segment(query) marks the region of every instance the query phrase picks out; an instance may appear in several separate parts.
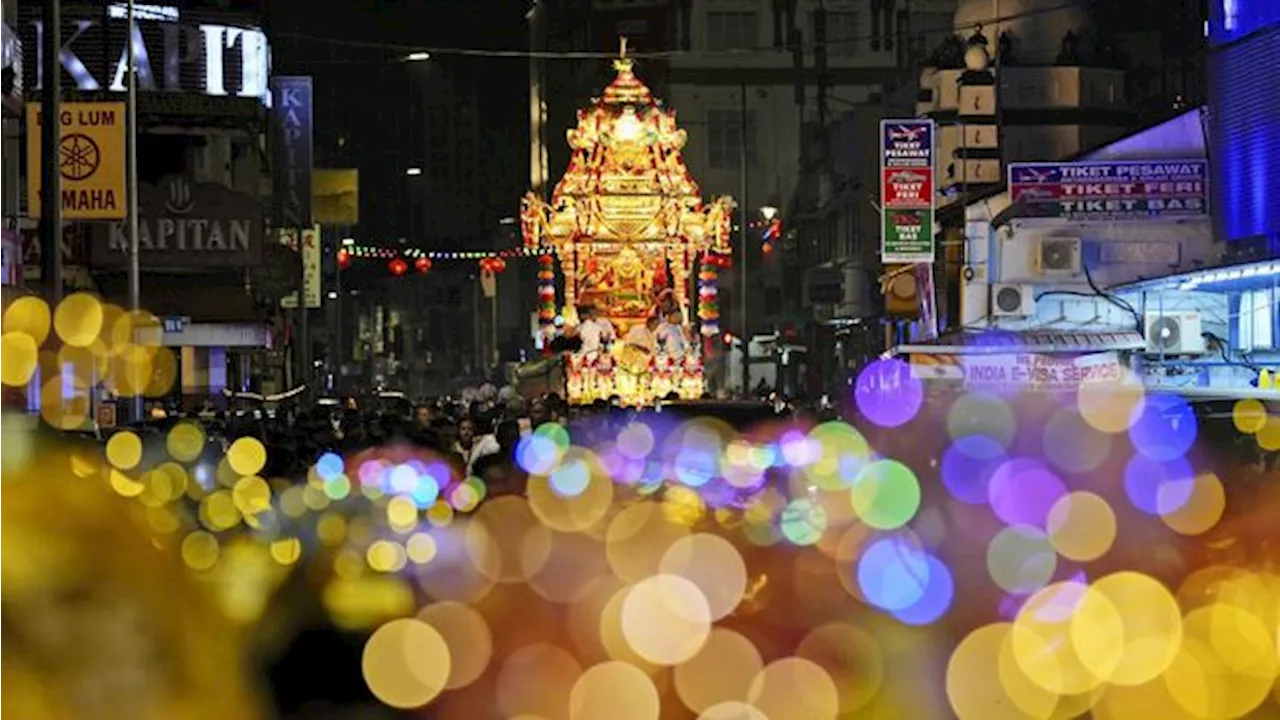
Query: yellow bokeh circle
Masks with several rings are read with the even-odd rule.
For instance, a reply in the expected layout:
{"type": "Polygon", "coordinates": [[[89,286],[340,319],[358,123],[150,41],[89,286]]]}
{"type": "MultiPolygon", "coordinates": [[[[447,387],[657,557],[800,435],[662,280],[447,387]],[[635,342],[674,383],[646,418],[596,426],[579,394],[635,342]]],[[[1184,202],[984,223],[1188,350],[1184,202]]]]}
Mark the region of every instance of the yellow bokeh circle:
{"type": "Polygon", "coordinates": [[[1092,692],[1102,684],[1120,662],[1122,651],[1123,623],[1119,613],[1104,595],[1079,582],[1066,581],[1047,586],[1030,597],[1017,615],[1010,633],[1012,657],[1029,680],[1045,690],[1060,695],[1075,695],[1092,692]]]}
{"type": "Polygon", "coordinates": [[[106,455],[108,460],[116,469],[128,471],[136,467],[141,463],[143,452],[143,444],[141,438],[134,432],[126,430],[114,433],[108,441],[106,447],[106,455]]]}
{"type": "Polygon", "coordinates": [[[1079,562],[1088,562],[1103,556],[1111,547],[1116,537],[1117,525],[1115,513],[1105,499],[1093,493],[1079,491],[1067,494],[1054,503],[1047,517],[1046,527],[1051,545],[1062,557],[1079,562]]]}
{"type": "Polygon", "coordinates": [[[54,312],[53,325],[58,337],[68,345],[83,347],[92,344],[102,329],[104,314],[101,302],[91,294],[81,292],[70,295],[63,299],[54,312]]]}
{"type": "Polygon", "coordinates": [[[1267,421],[1267,413],[1265,405],[1259,400],[1252,398],[1244,398],[1235,402],[1232,409],[1232,420],[1235,427],[1239,432],[1246,434],[1256,434],[1267,421]]]}
{"type": "Polygon", "coordinates": [[[1157,580],[1137,572],[1125,571],[1105,576],[1092,584],[1093,591],[1105,599],[1118,615],[1122,624],[1122,631],[1117,638],[1120,644],[1119,660],[1115,660],[1113,641],[1095,636],[1100,628],[1073,623],[1072,636],[1077,652],[1086,667],[1112,684],[1138,686],[1154,680],[1166,671],[1174,660],[1183,639],[1181,611],[1171,592],[1157,580]]]}
{"type": "Polygon", "coordinates": [[[3,332],[7,334],[12,332],[29,335],[37,346],[42,345],[48,336],[51,325],[51,316],[48,305],[43,299],[35,296],[26,296],[15,299],[3,312],[3,332]]]}
{"type": "Polygon", "coordinates": [[[366,643],[362,655],[362,671],[366,684],[375,697],[386,705],[401,709],[418,708],[432,701],[445,689],[452,665],[452,661],[448,646],[441,634],[430,625],[416,619],[399,619],[386,623],[376,630],[366,643]]]}
{"type": "Polygon", "coordinates": [[[37,342],[27,332],[5,332],[0,340],[0,353],[4,359],[0,368],[0,378],[5,386],[18,387],[27,384],[32,378],[38,365],[39,355],[37,342]]]}
{"type": "Polygon", "coordinates": [[[257,475],[266,464],[267,452],[262,442],[252,437],[243,437],[234,441],[227,450],[226,459],[231,469],[237,474],[242,476],[257,475]]]}

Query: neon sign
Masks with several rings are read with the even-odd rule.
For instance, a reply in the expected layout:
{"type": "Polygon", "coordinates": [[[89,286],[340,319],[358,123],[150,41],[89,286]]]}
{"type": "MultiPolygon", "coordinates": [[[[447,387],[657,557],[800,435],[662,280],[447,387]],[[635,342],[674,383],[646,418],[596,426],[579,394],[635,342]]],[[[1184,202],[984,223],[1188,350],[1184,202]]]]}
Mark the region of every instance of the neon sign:
{"type": "MultiPolygon", "coordinates": [[[[170,22],[178,22],[181,12],[176,7],[152,5],[144,5],[134,3],[134,14],[135,20],[152,20],[170,22]]],[[[128,6],[124,3],[115,3],[108,8],[111,19],[127,19],[128,13],[128,6]]]]}
{"type": "MultiPolygon", "coordinates": [[[[134,56],[139,91],[193,92],[211,96],[256,98],[269,106],[270,47],[266,36],[260,29],[216,24],[177,22],[176,9],[160,6],[136,5],[135,9],[134,56]]],[[[111,11],[110,34],[102,19],[74,18],[64,23],[59,58],[62,69],[71,80],[75,90],[89,92],[105,90],[124,92],[127,67],[127,39],[124,21],[111,11]]],[[[33,57],[34,92],[43,88],[42,40],[44,27],[40,20],[31,20],[25,26],[31,32],[28,48],[33,57]]]]}

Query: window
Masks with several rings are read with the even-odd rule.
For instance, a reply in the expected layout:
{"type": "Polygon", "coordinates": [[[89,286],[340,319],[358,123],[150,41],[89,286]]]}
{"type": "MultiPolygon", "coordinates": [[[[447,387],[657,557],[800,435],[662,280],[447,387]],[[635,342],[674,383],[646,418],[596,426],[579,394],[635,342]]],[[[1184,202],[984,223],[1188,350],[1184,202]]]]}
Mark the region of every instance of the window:
{"type": "MultiPolygon", "coordinates": [[[[708,138],[708,164],[711,169],[739,169],[743,140],[743,116],[740,110],[709,110],[707,116],[708,138]]],[[[746,150],[748,166],[753,166],[757,163],[756,129],[753,113],[748,111],[745,118],[746,123],[746,150]]]]}
{"type": "Polygon", "coordinates": [[[707,23],[706,37],[708,49],[714,50],[755,49],[758,45],[758,15],[754,12],[709,12],[706,17],[707,23]]]}
{"type": "Polygon", "coordinates": [[[1271,289],[1241,292],[1238,316],[1238,349],[1244,351],[1271,349],[1276,347],[1273,335],[1275,304],[1271,289]]]}
{"type": "MultiPolygon", "coordinates": [[[[828,56],[849,56],[857,54],[861,43],[858,12],[853,11],[826,11],[826,39],[828,56]]],[[[812,36],[817,39],[816,18],[817,12],[810,12],[810,24],[812,36]]]]}

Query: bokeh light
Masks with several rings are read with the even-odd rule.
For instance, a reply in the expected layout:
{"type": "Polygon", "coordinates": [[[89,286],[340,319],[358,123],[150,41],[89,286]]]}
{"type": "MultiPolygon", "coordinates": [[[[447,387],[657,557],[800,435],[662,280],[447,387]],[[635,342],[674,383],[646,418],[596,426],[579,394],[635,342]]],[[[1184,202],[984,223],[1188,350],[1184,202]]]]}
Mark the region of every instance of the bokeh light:
{"type": "Polygon", "coordinates": [[[421,707],[432,701],[445,687],[451,672],[452,662],[448,645],[439,632],[430,625],[415,619],[399,619],[387,623],[374,632],[365,644],[362,657],[362,672],[369,689],[381,702],[394,708],[409,709],[421,707]]]}
{"type": "Polygon", "coordinates": [[[902,426],[915,417],[923,403],[924,393],[921,381],[913,376],[909,365],[898,359],[883,359],[872,362],[861,370],[855,382],[854,399],[859,411],[872,422],[880,426],[890,428],[902,426]]]}

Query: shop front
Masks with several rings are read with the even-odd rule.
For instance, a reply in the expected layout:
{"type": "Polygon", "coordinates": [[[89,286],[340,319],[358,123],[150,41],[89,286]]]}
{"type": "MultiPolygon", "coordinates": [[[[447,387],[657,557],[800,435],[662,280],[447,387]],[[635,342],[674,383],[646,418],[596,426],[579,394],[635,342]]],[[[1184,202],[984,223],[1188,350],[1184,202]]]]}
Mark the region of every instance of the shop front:
{"type": "Polygon", "coordinates": [[[1146,321],[1147,347],[1140,372],[1148,386],[1209,391],[1270,391],[1280,398],[1274,379],[1280,371],[1280,260],[1275,259],[1211,267],[1139,281],[1114,288],[1115,295],[1138,310],[1146,321]]]}
{"type": "MultiPolygon", "coordinates": [[[[258,391],[274,341],[269,309],[256,303],[251,290],[251,269],[261,265],[264,249],[265,225],[263,206],[253,197],[219,184],[195,182],[185,175],[174,175],[140,189],[139,260],[143,272],[140,288],[140,306],[158,319],[155,325],[139,332],[147,337],[139,340],[175,349],[179,367],[171,400],[196,407],[205,401],[221,399],[224,390],[258,391]]],[[[128,235],[122,222],[95,226],[90,242],[91,261],[104,298],[126,307],[128,303],[127,275],[118,271],[128,264],[128,235]]]]}
{"type": "Polygon", "coordinates": [[[912,374],[932,389],[1009,395],[1022,393],[1073,394],[1085,383],[1098,382],[1116,383],[1125,381],[1135,353],[1144,349],[1144,339],[1133,330],[1114,329],[1109,331],[1023,332],[958,332],[945,335],[935,341],[897,346],[892,353],[909,363],[912,374]]]}

